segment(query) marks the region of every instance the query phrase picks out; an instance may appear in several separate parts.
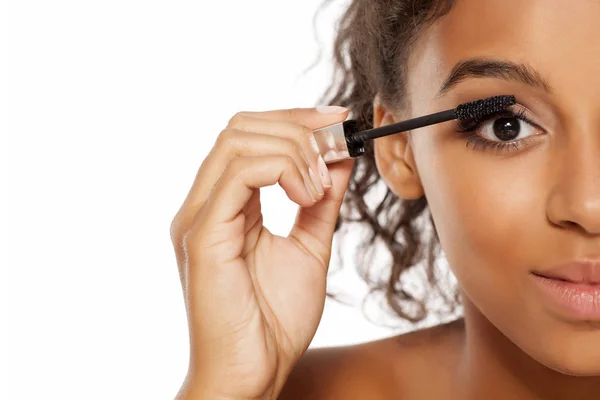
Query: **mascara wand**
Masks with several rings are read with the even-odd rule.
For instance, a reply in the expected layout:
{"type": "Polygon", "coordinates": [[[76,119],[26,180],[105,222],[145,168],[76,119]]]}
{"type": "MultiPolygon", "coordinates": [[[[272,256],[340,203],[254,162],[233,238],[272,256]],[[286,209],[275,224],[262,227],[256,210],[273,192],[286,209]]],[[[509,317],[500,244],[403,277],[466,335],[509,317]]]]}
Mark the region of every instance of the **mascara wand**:
{"type": "Polygon", "coordinates": [[[480,122],[489,116],[497,113],[516,103],[514,95],[502,95],[460,104],[456,108],[395,123],[376,128],[360,131],[356,120],[349,120],[313,131],[316,141],[326,164],[362,156],[365,152],[364,141],[411,130],[451,120],[470,121],[480,122]]]}

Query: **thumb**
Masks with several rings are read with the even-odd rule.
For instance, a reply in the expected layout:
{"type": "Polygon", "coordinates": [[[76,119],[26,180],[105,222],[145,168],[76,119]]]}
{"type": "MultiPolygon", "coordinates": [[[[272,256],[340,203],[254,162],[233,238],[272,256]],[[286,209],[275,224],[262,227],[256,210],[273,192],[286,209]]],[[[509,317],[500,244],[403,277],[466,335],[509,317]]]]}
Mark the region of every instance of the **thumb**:
{"type": "Polygon", "coordinates": [[[336,223],[353,168],[355,163],[355,159],[349,159],[327,165],[330,173],[332,181],[332,187],[326,191],[323,198],[313,206],[308,208],[301,207],[298,212],[293,226],[288,237],[292,237],[301,243],[304,249],[308,251],[324,264],[323,265],[328,268],[331,252],[332,241],[336,223]]]}

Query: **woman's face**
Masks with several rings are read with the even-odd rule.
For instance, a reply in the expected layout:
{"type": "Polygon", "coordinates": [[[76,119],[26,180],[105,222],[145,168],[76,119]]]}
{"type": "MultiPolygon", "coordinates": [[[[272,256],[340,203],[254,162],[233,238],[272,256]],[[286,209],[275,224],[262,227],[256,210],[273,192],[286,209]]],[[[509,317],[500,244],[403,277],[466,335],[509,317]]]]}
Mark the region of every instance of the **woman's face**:
{"type": "Polygon", "coordinates": [[[461,103],[502,94],[515,94],[518,105],[512,108],[533,123],[495,117],[472,132],[457,132],[455,120],[413,131],[409,141],[416,174],[427,198],[445,254],[469,302],[508,338],[533,358],[552,369],[571,375],[600,375],[600,284],[586,294],[570,298],[588,310],[576,313],[546,295],[541,280],[532,273],[544,273],[561,264],[577,261],[596,261],[596,272],[600,273],[600,1],[546,0],[461,0],[456,3],[452,11],[423,33],[410,57],[407,85],[410,117],[452,108],[461,103]],[[475,59],[508,63],[501,65],[475,63],[440,94],[440,89],[455,64],[475,59]],[[493,143],[468,141],[467,137],[475,134],[493,143]],[[517,142],[507,145],[501,142],[512,137],[517,142]]]}

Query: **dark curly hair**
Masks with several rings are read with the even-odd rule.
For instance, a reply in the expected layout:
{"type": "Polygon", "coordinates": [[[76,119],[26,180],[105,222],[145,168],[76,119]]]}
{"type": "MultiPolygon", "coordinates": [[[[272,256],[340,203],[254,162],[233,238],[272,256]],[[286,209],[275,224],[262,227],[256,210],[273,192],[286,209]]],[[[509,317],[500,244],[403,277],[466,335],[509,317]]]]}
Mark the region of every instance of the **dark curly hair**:
{"type": "MultiPolygon", "coordinates": [[[[382,181],[377,169],[370,140],[365,146],[366,154],[356,160],[344,201],[334,231],[348,233],[347,225],[351,222],[362,224],[367,230],[367,235],[361,241],[353,258],[357,264],[358,273],[370,288],[369,294],[385,295],[385,301],[395,315],[413,324],[423,321],[433,312],[439,317],[447,317],[461,305],[457,286],[448,279],[442,279],[436,262],[441,251],[435,227],[424,196],[415,200],[400,199],[384,184],[385,195],[371,208],[367,203],[367,197],[375,196],[382,181]],[[383,244],[392,258],[383,266],[389,269],[384,273],[373,273],[372,268],[376,244],[383,244]],[[418,294],[406,284],[406,279],[415,272],[417,280],[423,282],[422,294],[418,294]],[[429,301],[433,299],[437,300],[437,305],[429,301]]],[[[446,14],[452,8],[452,0],[353,0],[337,23],[333,52],[334,66],[332,84],[321,97],[318,103],[344,106],[350,109],[350,118],[357,120],[361,129],[373,128],[373,99],[378,93],[380,102],[396,112],[405,108],[406,92],[405,88],[407,59],[417,37],[424,27],[446,14]]],[[[325,0],[315,14],[315,23],[319,13],[333,1],[325,0]]],[[[338,255],[343,265],[342,253],[349,254],[340,245],[338,255]]],[[[339,301],[339,296],[328,291],[327,295],[339,301]]],[[[363,311],[366,302],[368,295],[363,302],[363,311]]]]}

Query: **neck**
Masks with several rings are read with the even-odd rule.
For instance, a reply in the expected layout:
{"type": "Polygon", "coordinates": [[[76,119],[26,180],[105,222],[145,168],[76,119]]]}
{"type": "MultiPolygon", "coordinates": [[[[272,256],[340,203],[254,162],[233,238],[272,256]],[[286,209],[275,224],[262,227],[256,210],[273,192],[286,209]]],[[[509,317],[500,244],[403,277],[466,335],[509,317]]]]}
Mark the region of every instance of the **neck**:
{"type": "Polygon", "coordinates": [[[465,339],[461,363],[459,383],[461,388],[467,392],[463,398],[474,399],[488,398],[509,399],[516,398],[526,400],[551,399],[559,399],[598,400],[600,391],[600,376],[586,377],[579,377],[562,374],[541,364],[525,353],[505,336],[463,295],[465,322],[465,339]]]}

